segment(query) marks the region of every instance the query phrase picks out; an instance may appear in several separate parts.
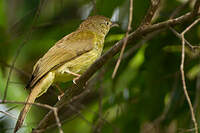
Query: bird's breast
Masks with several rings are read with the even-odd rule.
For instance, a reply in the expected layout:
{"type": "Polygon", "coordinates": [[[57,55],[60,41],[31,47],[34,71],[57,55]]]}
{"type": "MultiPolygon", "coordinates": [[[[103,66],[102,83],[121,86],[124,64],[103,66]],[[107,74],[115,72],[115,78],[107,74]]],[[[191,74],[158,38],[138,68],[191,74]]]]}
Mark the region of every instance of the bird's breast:
{"type": "Polygon", "coordinates": [[[74,76],[66,72],[67,71],[69,70],[70,71],[77,74],[83,74],[88,68],[96,59],[100,57],[103,47],[103,46],[96,45],[98,46],[95,47],[90,51],[83,54],[78,57],[75,57],[77,58],[71,60],[71,61],[66,62],[66,63],[55,70],[54,69],[55,73],[55,80],[53,81],[58,82],[66,82],[73,79],[74,77],[74,76]]]}

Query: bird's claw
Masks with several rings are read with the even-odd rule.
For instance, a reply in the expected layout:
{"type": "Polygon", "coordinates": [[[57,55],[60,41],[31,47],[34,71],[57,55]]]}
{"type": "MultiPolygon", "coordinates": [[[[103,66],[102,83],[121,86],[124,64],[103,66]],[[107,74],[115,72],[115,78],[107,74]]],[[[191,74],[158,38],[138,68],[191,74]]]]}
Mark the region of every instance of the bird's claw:
{"type": "Polygon", "coordinates": [[[73,79],[73,83],[76,85],[77,85],[76,81],[81,77],[79,76],[77,76],[77,77],[73,79]]]}
{"type": "Polygon", "coordinates": [[[58,97],[59,102],[64,95],[64,93],[60,94],[58,97]]]}

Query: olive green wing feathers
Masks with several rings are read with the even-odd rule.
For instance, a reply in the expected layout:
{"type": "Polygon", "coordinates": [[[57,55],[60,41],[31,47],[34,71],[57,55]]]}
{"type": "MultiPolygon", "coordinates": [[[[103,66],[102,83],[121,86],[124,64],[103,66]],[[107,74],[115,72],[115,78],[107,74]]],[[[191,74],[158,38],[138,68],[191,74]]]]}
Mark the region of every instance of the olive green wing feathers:
{"type": "Polygon", "coordinates": [[[69,61],[91,50],[94,48],[96,40],[95,34],[93,32],[87,31],[76,31],[66,36],[60,40],[51,48],[49,50],[43,57],[38,60],[33,69],[32,77],[27,87],[32,87],[44,76],[50,71],[55,69],[68,61],[69,61]]]}

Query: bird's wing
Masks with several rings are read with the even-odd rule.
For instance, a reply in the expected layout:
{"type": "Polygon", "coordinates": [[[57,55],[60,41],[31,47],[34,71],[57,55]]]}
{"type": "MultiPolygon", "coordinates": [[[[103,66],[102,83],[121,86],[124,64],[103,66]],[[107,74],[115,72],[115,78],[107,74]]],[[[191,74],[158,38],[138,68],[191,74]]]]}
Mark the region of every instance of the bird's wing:
{"type": "Polygon", "coordinates": [[[93,32],[85,31],[76,31],[66,36],[60,40],[51,48],[49,50],[43,57],[38,60],[33,69],[32,77],[30,83],[29,81],[28,87],[33,87],[37,81],[38,81],[45,75],[50,71],[53,70],[58,67],[67,62],[93,49],[95,44],[95,40],[96,38],[94,33],[93,32]]]}

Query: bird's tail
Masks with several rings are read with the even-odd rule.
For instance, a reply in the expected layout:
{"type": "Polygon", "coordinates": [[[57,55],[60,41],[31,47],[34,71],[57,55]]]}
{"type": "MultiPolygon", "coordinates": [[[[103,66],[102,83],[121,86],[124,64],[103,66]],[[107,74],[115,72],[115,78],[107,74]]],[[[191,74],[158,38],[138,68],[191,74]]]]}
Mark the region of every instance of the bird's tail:
{"type": "Polygon", "coordinates": [[[18,118],[17,122],[15,126],[14,133],[16,133],[18,130],[22,125],[24,120],[32,105],[29,103],[34,103],[35,100],[41,92],[41,86],[36,85],[32,90],[26,101],[26,103],[23,108],[18,117],[18,118]]]}

